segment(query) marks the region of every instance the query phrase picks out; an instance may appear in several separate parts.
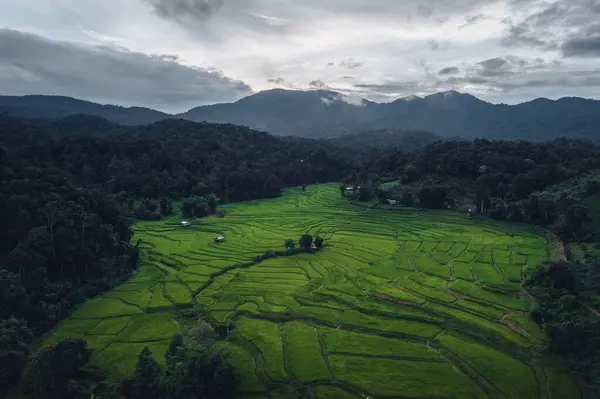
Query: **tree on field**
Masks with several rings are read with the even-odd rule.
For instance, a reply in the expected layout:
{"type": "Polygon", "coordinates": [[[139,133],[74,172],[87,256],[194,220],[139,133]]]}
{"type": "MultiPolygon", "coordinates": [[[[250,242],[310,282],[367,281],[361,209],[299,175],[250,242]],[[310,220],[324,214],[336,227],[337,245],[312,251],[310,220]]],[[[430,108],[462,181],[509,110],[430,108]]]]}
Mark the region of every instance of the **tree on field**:
{"type": "Polygon", "coordinates": [[[130,379],[122,382],[121,387],[121,392],[125,398],[130,399],[162,398],[163,391],[164,377],[163,373],[159,365],[154,359],[150,350],[145,346],[139,355],[137,365],[133,375],[130,379]]]}
{"type": "Polygon", "coordinates": [[[324,239],[321,237],[317,236],[314,241],[316,247],[320,249],[323,248],[324,239]]]}
{"type": "Polygon", "coordinates": [[[419,197],[419,201],[421,206],[428,208],[435,209],[439,209],[443,208],[446,199],[448,188],[445,186],[433,183],[425,183],[420,187],[419,197]]]}
{"type": "Polygon", "coordinates": [[[167,197],[162,197],[160,200],[160,213],[164,216],[171,216],[173,213],[172,205],[172,201],[171,198],[167,197]]]}
{"type": "Polygon", "coordinates": [[[402,192],[400,199],[400,203],[405,206],[413,206],[414,204],[414,196],[412,191],[410,190],[406,190],[402,192]]]}
{"type": "Polygon", "coordinates": [[[209,214],[213,214],[216,213],[218,203],[219,199],[217,198],[215,194],[212,193],[204,197],[205,201],[206,202],[209,214]]]}
{"type": "Polygon", "coordinates": [[[184,345],[184,339],[182,334],[174,334],[170,342],[167,350],[165,354],[167,365],[169,365],[174,362],[176,362],[184,345]]]}
{"type": "Polygon", "coordinates": [[[291,250],[293,250],[295,248],[296,244],[293,239],[286,239],[285,241],[285,245],[286,249],[291,250]]]}
{"type": "Polygon", "coordinates": [[[159,210],[159,205],[156,201],[149,199],[144,199],[135,206],[134,211],[135,216],[139,220],[160,220],[161,218],[162,204],[159,210]]]}
{"type": "Polygon", "coordinates": [[[405,177],[402,182],[405,183],[410,183],[415,181],[419,179],[419,174],[418,170],[415,166],[413,163],[406,165],[404,168],[404,173],[405,177]]]}
{"type": "Polygon", "coordinates": [[[213,344],[217,336],[215,331],[211,324],[205,321],[206,320],[199,319],[194,326],[190,328],[186,335],[188,342],[192,345],[200,345],[209,346],[213,344]]]}
{"type": "Polygon", "coordinates": [[[300,247],[306,250],[310,250],[310,248],[313,242],[313,237],[310,235],[305,235],[302,235],[299,241],[299,243],[300,247]]]}
{"type": "Polygon", "coordinates": [[[364,202],[371,201],[373,197],[373,191],[371,187],[369,186],[361,186],[359,190],[359,200],[364,202]]]}
{"type": "Polygon", "coordinates": [[[89,396],[91,374],[85,370],[91,356],[91,352],[87,347],[87,342],[80,339],[60,341],[55,347],[45,347],[34,353],[28,361],[23,371],[21,384],[23,393],[29,398],[42,399],[69,398],[85,398],[89,396]]]}
{"type": "Polygon", "coordinates": [[[305,192],[307,188],[307,186],[308,185],[304,184],[302,186],[302,191],[305,192]]]}
{"type": "Polygon", "coordinates": [[[343,197],[345,193],[346,186],[345,184],[341,184],[339,187],[341,196],[343,197]]]}
{"type": "Polygon", "coordinates": [[[167,372],[167,377],[165,383],[165,399],[191,399],[202,398],[229,399],[234,397],[238,385],[233,370],[230,365],[226,363],[220,353],[211,348],[202,347],[188,347],[184,356],[179,363],[171,363],[167,372]]]}

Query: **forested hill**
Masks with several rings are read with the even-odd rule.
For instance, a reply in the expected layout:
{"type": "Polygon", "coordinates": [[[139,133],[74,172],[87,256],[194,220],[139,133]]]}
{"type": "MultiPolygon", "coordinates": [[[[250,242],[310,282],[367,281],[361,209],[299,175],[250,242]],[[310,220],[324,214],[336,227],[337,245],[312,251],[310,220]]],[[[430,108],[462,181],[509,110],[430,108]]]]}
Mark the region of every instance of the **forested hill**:
{"type": "Polygon", "coordinates": [[[0,114],[4,114],[16,117],[28,118],[51,119],[59,119],[68,116],[82,114],[101,117],[114,122],[126,125],[131,125],[150,124],[165,119],[172,118],[171,115],[147,108],[139,107],[125,107],[113,105],[103,105],[87,101],[61,96],[28,95],[26,96],[0,96],[0,114]]]}
{"type": "Polygon", "coordinates": [[[104,186],[114,193],[125,192],[132,196],[145,197],[169,196],[176,199],[192,195],[213,192],[225,201],[234,201],[279,195],[280,187],[336,180],[341,179],[350,169],[349,163],[334,156],[331,144],[319,141],[289,138],[283,139],[236,125],[199,123],[181,120],[166,120],[149,125],[135,126],[116,125],[100,118],[85,116],[74,116],[56,121],[27,120],[8,117],[0,117],[0,143],[17,156],[40,167],[59,167],[71,176],[74,184],[86,187],[96,185],[104,186]]]}
{"type": "Polygon", "coordinates": [[[503,139],[550,140],[562,136],[595,140],[600,140],[600,101],[573,97],[551,100],[541,98],[515,105],[494,104],[483,101],[471,95],[451,91],[430,95],[423,98],[413,96],[399,99],[389,103],[376,103],[355,98],[347,98],[335,92],[322,90],[304,91],[281,90],[277,89],[257,93],[233,103],[218,104],[198,107],[177,115],[171,115],[144,108],[128,108],[97,104],[65,97],[43,96],[26,96],[22,97],[0,96],[0,113],[21,117],[60,118],[75,114],[85,114],[103,117],[111,121],[129,125],[148,124],[170,118],[182,118],[187,120],[237,124],[279,135],[289,135],[313,138],[329,138],[366,130],[398,129],[412,131],[428,131],[443,137],[503,139]]]}

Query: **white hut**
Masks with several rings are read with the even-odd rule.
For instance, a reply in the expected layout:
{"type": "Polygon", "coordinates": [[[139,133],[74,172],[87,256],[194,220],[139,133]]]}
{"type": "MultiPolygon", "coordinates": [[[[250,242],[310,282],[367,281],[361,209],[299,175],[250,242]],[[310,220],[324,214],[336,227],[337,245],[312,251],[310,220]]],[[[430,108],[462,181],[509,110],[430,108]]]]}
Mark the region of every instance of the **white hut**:
{"type": "Polygon", "coordinates": [[[219,237],[215,237],[214,240],[215,243],[223,243],[225,239],[225,237],[223,236],[217,236],[219,237]]]}
{"type": "Polygon", "coordinates": [[[189,227],[191,224],[191,222],[187,221],[182,221],[181,223],[182,227],[189,227]]]}

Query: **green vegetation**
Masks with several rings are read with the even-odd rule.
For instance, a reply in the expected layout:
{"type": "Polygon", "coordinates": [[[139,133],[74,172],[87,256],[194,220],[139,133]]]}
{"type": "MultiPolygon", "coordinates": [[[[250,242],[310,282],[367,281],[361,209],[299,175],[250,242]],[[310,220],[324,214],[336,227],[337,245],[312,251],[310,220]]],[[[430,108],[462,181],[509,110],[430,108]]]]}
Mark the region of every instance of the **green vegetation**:
{"type": "Polygon", "coordinates": [[[70,319],[60,324],[40,344],[73,335],[87,340],[94,350],[90,364],[119,379],[128,378],[136,368],[137,356],[146,345],[164,368],[160,355],[168,349],[171,335],[187,328],[177,315],[184,309],[203,311],[221,337],[217,345],[240,379],[239,392],[244,395],[261,394],[282,395],[279,385],[303,387],[318,397],[386,396],[484,398],[495,388],[508,397],[537,398],[538,391],[560,389],[543,378],[536,380],[522,360],[525,352],[529,362],[544,363],[532,350],[541,334],[533,332],[526,315],[530,303],[519,297],[519,285],[498,274],[494,256],[519,271],[527,267],[518,254],[534,254],[542,259],[550,257],[551,246],[542,231],[529,226],[474,220],[458,213],[386,211],[355,206],[340,196],[337,184],[286,189],[282,198],[220,206],[226,217],[205,217],[201,223],[185,228],[179,226],[179,213],[161,221],[137,222],[135,234],[141,241],[141,268],[137,274],[124,284],[79,308],[70,319]],[[286,240],[306,234],[323,238],[323,249],[315,253],[298,253],[286,240]],[[462,278],[455,270],[458,259],[474,270],[483,259],[496,274],[480,274],[475,278],[462,278]],[[227,237],[224,243],[214,243],[216,234],[227,237]],[[311,385],[335,381],[341,385],[311,385]],[[264,257],[269,250],[275,257],[264,257]]]}
{"type": "MultiPolygon", "coordinates": [[[[600,254],[597,249],[590,248],[586,252],[582,263],[563,261],[547,262],[528,271],[523,286],[535,299],[535,306],[532,313],[536,323],[542,326],[548,337],[547,349],[554,357],[558,357],[557,362],[582,378],[586,386],[585,398],[595,398],[600,396],[600,317],[600,254]]],[[[550,382],[550,387],[557,388],[566,393],[573,391],[572,384],[550,382]]],[[[554,376],[561,371],[552,368],[549,372],[554,376]]],[[[558,381],[564,381],[563,376],[558,381]]]]}

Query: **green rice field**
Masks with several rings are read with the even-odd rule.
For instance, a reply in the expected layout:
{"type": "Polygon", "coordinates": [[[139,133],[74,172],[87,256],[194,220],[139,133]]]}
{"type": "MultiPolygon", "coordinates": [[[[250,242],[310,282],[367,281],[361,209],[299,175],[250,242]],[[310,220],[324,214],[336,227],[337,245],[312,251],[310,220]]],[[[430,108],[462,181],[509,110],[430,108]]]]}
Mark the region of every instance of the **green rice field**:
{"type": "Polygon", "coordinates": [[[579,398],[577,390],[555,364],[550,365],[540,356],[544,334],[528,317],[530,304],[518,285],[525,269],[553,256],[552,238],[545,232],[530,226],[501,223],[450,212],[381,209],[359,206],[340,196],[338,184],[325,184],[301,189],[286,189],[281,198],[220,206],[225,217],[211,217],[194,222],[190,228],[181,228],[179,216],[156,222],[138,222],[134,239],[141,239],[141,267],[130,280],[99,297],[82,304],[69,319],[58,325],[40,344],[52,344],[64,338],[84,337],[95,350],[91,363],[116,378],[125,378],[134,370],[140,350],[147,345],[160,363],[173,334],[185,330],[179,315],[187,309],[203,313],[213,325],[226,324],[232,327],[228,338],[218,343],[240,377],[240,398],[272,399],[305,395],[315,398],[397,398],[516,399],[579,398]],[[305,233],[324,237],[326,248],[315,254],[300,254],[254,262],[268,250],[283,251],[285,238],[297,239],[305,233]],[[215,244],[213,238],[223,234],[225,243],[215,244]]]}

